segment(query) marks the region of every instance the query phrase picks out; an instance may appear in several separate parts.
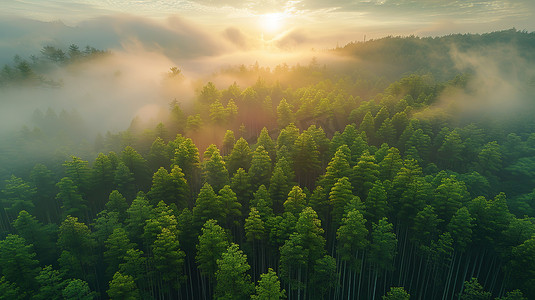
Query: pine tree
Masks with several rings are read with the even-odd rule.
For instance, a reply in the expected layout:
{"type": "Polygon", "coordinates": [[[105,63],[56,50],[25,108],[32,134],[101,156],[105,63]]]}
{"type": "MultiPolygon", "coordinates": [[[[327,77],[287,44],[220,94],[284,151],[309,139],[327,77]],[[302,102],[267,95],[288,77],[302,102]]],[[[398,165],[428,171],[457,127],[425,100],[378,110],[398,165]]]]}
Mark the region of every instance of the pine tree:
{"type": "Polygon", "coordinates": [[[249,170],[251,163],[252,157],[250,148],[247,142],[244,138],[240,138],[235,144],[230,154],[226,159],[228,170],[231,175],[235,173],[239,168],[243,168],[245,171],[249,170]]]}
{"type": "Polygon", "coordinates": [[[38,261],[34,259],[36,255],[31,244],[27,245],[27,241],[23,238],[17,235],[9,234],[4,240],[0,241],[0,263],[3,279],[11,282],[25,291],[31,291],[35,289],[36,285],[35,276],[39,273],[38,265],[38,261]]]}
{"type": "Polygon", "coordinates": [[[219,226],[215,220],[208,220],[204,225],[202,229],[202,233],[199,237],[199,242],[197,245],[197,253],[195,258],[202,275],[212,278],[214,277],[217,270],[218,270],[217,261],[226,250],[229,244],[227,235],[223,229],[219,226]]]}
{"type": "Polygon", "coordinates": [[[207,182],[202,188],[197,198],[195,206],[193,210],[194,221],[198,228],[203,224],[210,219],[216,220],[220,222],[225,222],[224,214],[221,209],[222,204],[212,188],[207,182]]]}
{"type": "Polygon", "coordinates": [[[254,285],[251,281],[251,277],[247,273],[251,268],[247,261],[247,256],[240,250],[238,245],[233,243],[227,249],[217,261],[218,269],[216,273],[216,285],[214,297],[216,299],[244,299],[242,300],[249,299],[254,289],[254,285]]]}
{"type": "Polygon", "coordinates": [[[59,191],[56,197],[57,200],[60,201],[64,216],[70,215],[75,216],[81,218],[85,218],[87,210],[86,202],[78,191],[78,187],[74,183],[69,177],[65,177],[57,184],[59,191]]]}
{"type": "Polygon", "coordinates": [[[251,180],[252,189],[255,190],[261,185],[268,185],[271,174],[272,165],[271,164],[271,160],[267,152],[263,146],[259,146],[253,153],[252,158],[251,167],[249,171],[249,175],[251,180]]]}
{"type": "Polygon", "coordinates": [[[230,184],[229,175],[225,163],[222,158],[217,147],[214,146],[213,152],[210,156],[208,160],[204,162],[203,167],[203,177],[205,184],[207,183],[211,185],[213,189],[217,192],[225,185],[230,184]]]}
{"type": "Polygon", "coordinates": [[[295,215],[299,215],[303,209],[305,209],[307,203],[306,202],[306,194],[304,194],[303,190],[298,186],[294,186],[289,193],[287,199],[284,203],[284,211],[287,212],[291,213],[295,215]]]}

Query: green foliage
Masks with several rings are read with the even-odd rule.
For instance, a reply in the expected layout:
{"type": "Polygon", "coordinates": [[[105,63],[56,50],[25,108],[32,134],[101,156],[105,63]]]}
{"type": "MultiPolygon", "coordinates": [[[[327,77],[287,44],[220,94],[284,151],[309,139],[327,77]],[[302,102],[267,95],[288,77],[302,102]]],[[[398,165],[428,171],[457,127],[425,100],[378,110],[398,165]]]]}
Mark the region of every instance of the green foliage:
{"type": "Polygon", "coordinates": [[[96,293],[91,290],[87,282],[79,279],[71,279],[68,283],[64,289],[63,288],[62,294],[65,300],[91,300],[96,298],[96,293]]]}
{"type": "Polygon", "coordinates": [[[202,275],[213,278],[218,269],[217,260],[221,258],[222,253],[226,250],[229,244],[227,235],[223,229],[219,226],[215,220],[208,220],[204,225],[202,229],[202,233],[199,237],[199,242],[197,245],[197,253],[195,258],[202,275]]]}
{"type": "Polygon", "coordinates": [[[388,293],[381,298],[384,300],[409,300],[410,298],[410,294],[409,294],[405,291],[403,287],[392,287],[388,293]]]}
{"type": "Polygon", "coordinates": [[[205,153],[205,161],[203,165],[203,177],[205,184],[210,184],[214,190],[214,191],[218,192],[223,186],[230,183],[229,174],[227,170],[226,165],[222,157],[219,152],[219,150],[214,144],[213,148],[209,148],[205,153]],[[213,153],[208,154],[210,150],[209,149],[213,149],[213,153]]]}
{"type": "Polygon", "coordinates": [[[478,282],[477,278],[472,278],[468,281],[464,281],[464,288],[463,293],[460,295],[460,299],[465,300],[486,300],[491,298],[491,293],[489,292],[484,291],[483,287],[478,282]]]}
{"type": "Polygon", "coordinates": [[[38,261],[34,259],[35,255],[32,245],[27,245],[25,239],[17,235],[13,235],[9,234],[4,240],[0,241],[0,264],[2,267],[1,271],[3,276],[2,278],[14,284],[24,290],[29,291],[34,289],[36,284],[35,277],[39,271],[37,265],[38,265],[38,261]]]}
{"type": "Polygon", "coordinates": [[[251,300],[277,300],[285,298],[285,291],[283,288],[281,291],[281,285],[279,279],[277,275],[273,270],[274,269],[269,268],[267,273],[262,274],[257,286],[256,287],[256,294],[251,296],[251,300]]]}
{"type": "Polygon", "coordinates": [[[252,155],[251,166],[249,170],[249,175],[251,179],[252,188],[255,189],[261,185],[268,185],[271,176],[272,168],[271,159],[268,153],[263,146],[258,146],[255,150],[252,155]]]}
{"type": "Polygon", "coordinates": [[[396,235],[392,232],[393,226],[386,218],[382,218],[377,224],[373,223],[373,228],[371,233],[370,256],[369,258],[374,265],[380,270],[391,270],[393,267],[393,262],[397,253],[397,241],[396,235]]]}
{"type": "Polygon", "coordinates": [[[112,299],[117,299],[132,300],[141,299],[139,291],[131,275],[123,275],[119,272],[116,272],[114,275],[112,280],[109,285],[109,289],[107,291],[108,296],[112,299]]]}
{"type": "Polygon", "coordinates": [[[349,261],[351,266],[356,269],[358,268],[357,253],[365,250],[369,243],[367,239],[368,231],[365,226],[366,221],[360,211],[355,209],[348,212],[346,216],[342,220],[341,226],[338,228],[336,236],[339,244],[338,251],[342,260],[349,261]]]}
{"type": "Polygon", "coordinates": [[[251,281],[251,277],[248,273],[250,266],[247,261],[247,257],[239,248],[237,244],[232,243],[217,261],[216,284],[214,298],[217,299],[250,299],[250,296],[254,289],[254,285],[251,281]]]}
{"type": "Polygon", "coordinates": [[[20,211],[25,210],[30,212],[33,211],[34,205],[31,200],[33,196],[36,192],[35,188],[33,188],[26,182],[24,180],[13,175],[11,175],[11,178],[6,180],[4,188],[2,190],[2,202],[3,206],[7,208],[7,210],[13,218],[18,215],[20,211]]]}

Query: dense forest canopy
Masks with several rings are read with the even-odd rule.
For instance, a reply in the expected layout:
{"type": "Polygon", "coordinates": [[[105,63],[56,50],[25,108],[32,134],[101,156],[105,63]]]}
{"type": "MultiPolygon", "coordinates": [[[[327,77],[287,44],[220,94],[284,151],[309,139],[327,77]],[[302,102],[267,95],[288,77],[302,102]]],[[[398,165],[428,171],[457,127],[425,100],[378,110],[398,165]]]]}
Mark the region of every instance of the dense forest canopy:
{"type": "MultiPolygon", "coordinates": [[[[535,33],[510,30],[478,35],[466,34],[431,38],[393,37],[354,43],[317,54],[305,64],[231,65],[194,79],[176,65],[160,71],[157,86],[167,108],[140,109],[123,130],[105,129],[95,114],[43,98],[19,127],[5,121],[0,148],[0,299],[359,299],[535,299],[535,67],[535,33]]],[[[116,59],[114,52],[72,45],[67,50],[47,45],[32,58],[17,57],[0,71],[0,91],[12,96],[20,88],[43,93],[71,88],[72,79],[96,65],[116,59]]],[[[131,75],[114,66],[105,73],[112,85],[131,75]]],[[[72,94],[73,100],[90,102],[90,96],[72,94]]],[[[7,108],[15,99],[0,99],[7,108]]],[[[121,111],[109,108],[122,120],[121,111]]]]}

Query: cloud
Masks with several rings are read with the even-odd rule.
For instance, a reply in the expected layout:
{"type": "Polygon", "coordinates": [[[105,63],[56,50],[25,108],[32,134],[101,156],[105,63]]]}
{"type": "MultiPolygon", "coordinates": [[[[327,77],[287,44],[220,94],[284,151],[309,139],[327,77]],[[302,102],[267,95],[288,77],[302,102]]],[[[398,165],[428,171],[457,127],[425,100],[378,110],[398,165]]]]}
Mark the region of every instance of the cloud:
{"type": "Polygon", "coordinates": [[[245,50],[249,49],[251,45],[250,40],[240,29],[233,27],[229,27],[224,30],[222,34],[229,41],[240,49],[245,50]]]}
{"type": "Polygon", "coordinates": [[[510,45],[498,45],[488,48],[481,48],[468,52],[461,51],[454,47],[450,49],[450,54],[459,72],[465,72],[471,74],[466,88],[448,88],[438,97],[438,101],[424,111],[417,113],[416,117],[433,116],[444,112],[460,120],[471,122],[475,120],[492,122],[522,123],[525,117],[532,119],[531,113],[535,107],[532,96],[535,91],[533,84],[535,80],[535,66],[533,62],[525,59],[519,54],[518,49],[510,45]]]}
{"type": "Polygon", "coordinates": [[[188,59],[196,57],[215,55],[227,51],[230,45],[222,41],[222,38],[199,27],[191,24],[176,16],[170,17],[161,22],[142,17],[122,14],[123,15],[103,16],[84,21],[75,26],[68,26],[61,22],[45,22],[22,18],[9,18],[0,20],[0,63],[8,63],[16,53],[24,57],[38,53],[43,46],[48,45],[65,48],[72,43],[82,46],[89,45],[99,49],[114,49],[123,50],[134,45],[142,46],[146,51],[159,51],[169,57],[176,59],[188,59]]]}

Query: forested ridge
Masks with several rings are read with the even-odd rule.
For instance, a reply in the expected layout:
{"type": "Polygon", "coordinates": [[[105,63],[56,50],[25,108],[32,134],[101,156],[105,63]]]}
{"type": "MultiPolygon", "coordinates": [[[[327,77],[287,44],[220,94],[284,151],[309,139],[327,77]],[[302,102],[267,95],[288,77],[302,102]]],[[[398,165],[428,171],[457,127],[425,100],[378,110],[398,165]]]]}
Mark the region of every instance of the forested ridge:
{"type": "MultiPolygon", "coordinates": [[[[165,113],[148,122],[135,117],[126,131],[106,133],[88,141],[83,133],[91,124],[82,122],[83,112],[34,111],[32,123],[4,139],[1,149],[0,299],[410,299],[535,299],[535,127],[533,95],[535,75],[516,71],[510,62],[521,60],[523,68],[534,64],[535,34],[513,30],[478,35],[455,35],[439,38],[393,37],[351,44],[328,52],[357,59],[336,66],[313,59],[308,65],[281,65],[271,68],[254,65],[223,68],[199,85],[194,99],[185,101],[178,94],[165,113]],[[504,45],[516,48],[515,57],[499,57],[498,63],[512,68],[515,92],[498,103],[489,94],[481,94],[482,77],[475,64],[456,68],[455,51],[468,55],[473,49],[492,49],[491,54],[504,45]],[[214,83],[219,75],[235,78],[237,82],[223,87],[214,83]]],[[[87,47],[85,53],[72,45],[69,51],[46,46],[33,63],[16,57],[14,65],[3,67],[0,89],[16,84],[60,87],[38,71],[113,54],[87,47]]],[[[163,80],[174,86],[186,80],[178,67],[172,67],[163,80]]]]}

